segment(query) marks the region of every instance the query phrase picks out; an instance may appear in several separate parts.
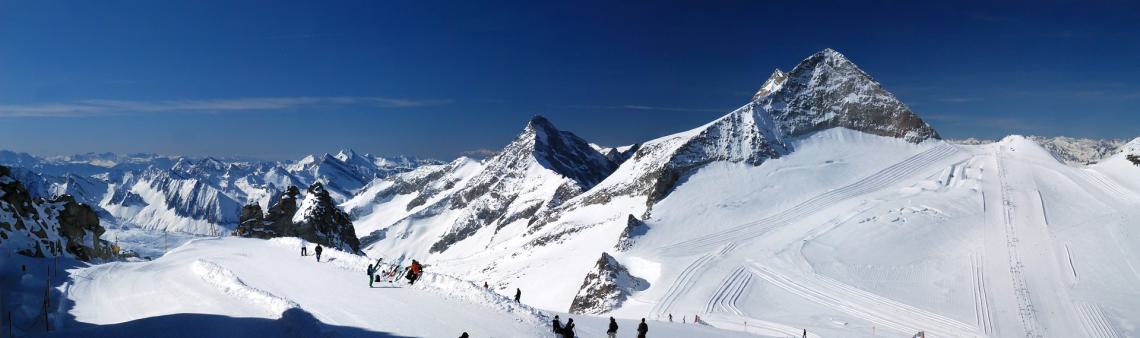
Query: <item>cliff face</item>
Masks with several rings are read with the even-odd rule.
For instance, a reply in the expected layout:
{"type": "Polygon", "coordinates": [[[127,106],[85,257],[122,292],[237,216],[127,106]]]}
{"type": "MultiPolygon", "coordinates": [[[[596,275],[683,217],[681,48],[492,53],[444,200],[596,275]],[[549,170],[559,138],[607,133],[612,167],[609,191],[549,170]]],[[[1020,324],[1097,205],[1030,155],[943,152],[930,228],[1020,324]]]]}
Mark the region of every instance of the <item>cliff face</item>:
{"type": "Polygon", "coordinates": [[[314,243],[351,252],[360,252],[360,244],[349,216],[335,205],[331,196],[321,183],[315,183],[308,188],[306,194],[300,204],[296,201],[301,194],[299,189],[293,185],[289,187],[264,215],[260,206],[254,204],[243,207],[240,216],[240,223],[234,233],[239,236],[267,239],[277,237],[298,237],[314,243]]]}
{"type": "Polygon", "coordinates": [[[0,246],[10,248],[23,255],[35,257],[54,257],[66,255],[85,261],[106,260],[112,258],[111,244],[99,238],[106,230],[100,225],[98,214],[89,206],[78,202],[69,194],[47,199],[32,197],[22,183],[11,176],[12,172],[9,168],[0,166],[0,246]]]}

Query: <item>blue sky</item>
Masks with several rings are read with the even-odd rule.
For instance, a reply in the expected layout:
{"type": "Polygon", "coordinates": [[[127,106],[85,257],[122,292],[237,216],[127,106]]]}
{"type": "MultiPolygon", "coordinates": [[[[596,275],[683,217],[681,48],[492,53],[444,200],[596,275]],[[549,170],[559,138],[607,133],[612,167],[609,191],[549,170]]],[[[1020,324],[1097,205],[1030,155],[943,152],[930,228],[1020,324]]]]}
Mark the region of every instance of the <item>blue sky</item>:
{"type": "Polygon", "coordinates": [[[674,2],[562,2],[312,1],[0,1],[0,148],[47,155],[110,151],[200,155],[238,155],[280,160],[349,147],[362,152],[450,158],[466,151],[501,148],[534,113],[548,116],[555,124],[593,142],[616,145],[642,141],[695,127],[743,104],[774,68],[788,69],[813,52],[830,47],[844,53],[948,137],[999,137],[1008,133],[1124,138],[1140,136],[1140,6],[1131,3],[867,1],[770,3],[760,1],[674,2]]]}

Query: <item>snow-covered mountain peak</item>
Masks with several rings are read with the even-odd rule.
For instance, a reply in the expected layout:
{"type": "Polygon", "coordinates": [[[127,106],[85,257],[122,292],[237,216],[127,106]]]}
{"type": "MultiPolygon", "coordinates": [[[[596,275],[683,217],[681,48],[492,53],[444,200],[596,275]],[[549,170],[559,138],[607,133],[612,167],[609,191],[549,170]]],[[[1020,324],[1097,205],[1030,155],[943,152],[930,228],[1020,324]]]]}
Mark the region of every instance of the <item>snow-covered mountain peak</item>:
{"type": "Polygon", "coordinates": [[[501,165],[508,166],[506,162],[514,162],[524,157],[531,157],[543,167],[576,181],[584,189],[591,187],[601,181],[616,168],[615,164],[594,148],[589,143],[572,133],[560,130],[544,117],[536,115],[529,121],[520,135],[499,154],[492,158],[489,167],[496,167],[496,161],[501,165]]]}
{"type": "Polygon", "coordinates": [[[333,156],[337,159],[344,162],[348,162],[355,159],[359,156],[354,150],[350,149],[341,149],[333,156]]]}
{"type": "Polygon", "coordinates": [[[837,127],[843,127],[871,134],[902,138],[912,142],[940,138],[935,130],[915,114],[905,105],[846,57],[830,48],[807,57],[786,74],[787,78],[780,87],[768,95],[757,98],[757,102],[772,115],[784,135],[798,136],[821,130],[837,127]]]}
{"type": "Polygon", "coordinates": [[[752,98],[754,101],[766,96],[778,90],[783,86],[787,79],[787,75],[779,69],[775,69],[768,79],[763,83],[760,89],[756,92],[752,98]]]}

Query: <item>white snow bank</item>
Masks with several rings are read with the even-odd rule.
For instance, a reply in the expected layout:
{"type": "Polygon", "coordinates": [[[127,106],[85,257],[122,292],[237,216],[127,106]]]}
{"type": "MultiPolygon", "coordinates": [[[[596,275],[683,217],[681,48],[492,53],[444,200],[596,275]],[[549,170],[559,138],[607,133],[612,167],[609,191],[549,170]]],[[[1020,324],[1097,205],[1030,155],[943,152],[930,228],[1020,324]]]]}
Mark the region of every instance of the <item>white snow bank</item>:
{"type": "Polygon", "coordinates": [[[230,296],[248,301],[265,307],[268,313],[275,318],[279,318],[286,310],[300,307],[295,302],[277,296],[263,290],[252,287],[246,284],[232,271],[212,262],[204,260],[197,260],[191,264],[191,269],[205,281],[218,288],[221,292],[230,296]]]}

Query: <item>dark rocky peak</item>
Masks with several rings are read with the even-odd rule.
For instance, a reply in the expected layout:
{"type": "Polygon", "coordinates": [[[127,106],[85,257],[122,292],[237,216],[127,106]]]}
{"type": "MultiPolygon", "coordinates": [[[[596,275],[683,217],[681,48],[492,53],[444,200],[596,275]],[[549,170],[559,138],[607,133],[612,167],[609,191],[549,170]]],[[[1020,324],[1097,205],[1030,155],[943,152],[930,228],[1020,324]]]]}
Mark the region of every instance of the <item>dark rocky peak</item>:
{"type": "Polygon", "coordinates": [[[287,237],[298,237],[310,242],[355,253],[360,252],[360,244],[351,221],[346,213],[338,208],[327,191],[321,183],[313,183],[308,189],[303,201],[298,205],[297,199],[301,194],[297,186],[289,186],[264,216],[260,207],[255,204],[247,205],[240,212],[239,226],[233,233],[238,236],[260,238],[287,237]]]}
{"type": "Polygon", "coordinates": [[[582,188],[589,188],[601,181],[616,169],[616,165],[592,147],[584,140],[570,132],[559,130],[548,120],[544,117],[536,115],[529,121],[521,134],[496,157],[491,160],[513,155],[507,152],[526,152],[536,160],[544,167],[576,181],[582,188]]]}
{"type": "Polygon", "coordinates": [[[756,97],[755,101],[769,111],[783,134],[787,136],[797,136],[834,127],[842,127],[877,135],[902,138],[912,142],[939,138],[937,132],[850,60],[835,50],[825,49],[806,58],[787,74],[784,83],[765,95],[756,97]]]}

